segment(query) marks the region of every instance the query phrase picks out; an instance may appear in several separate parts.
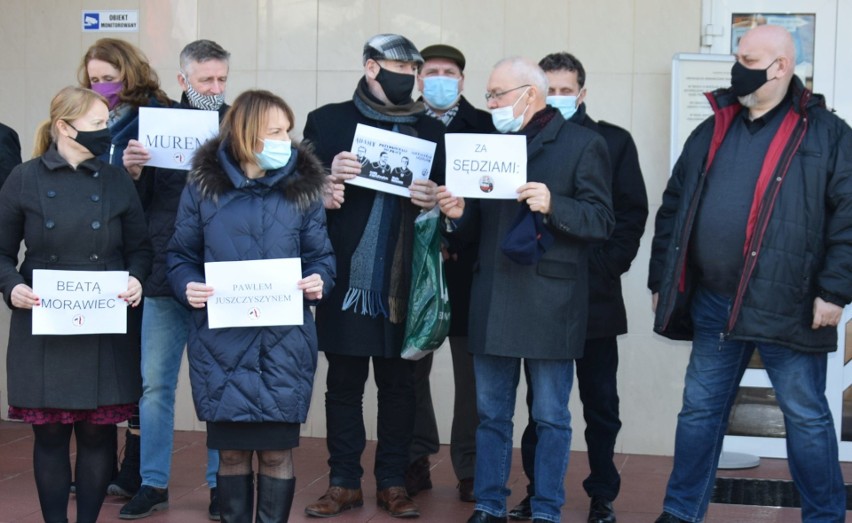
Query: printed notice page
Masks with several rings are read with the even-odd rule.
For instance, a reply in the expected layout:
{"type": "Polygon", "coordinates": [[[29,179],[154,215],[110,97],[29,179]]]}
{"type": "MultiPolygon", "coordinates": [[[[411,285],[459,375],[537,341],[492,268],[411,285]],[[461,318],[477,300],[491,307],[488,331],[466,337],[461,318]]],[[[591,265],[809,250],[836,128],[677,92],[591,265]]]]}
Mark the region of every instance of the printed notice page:
{"type": "Polygon", "coordinates": [[[413,180],[429,178],[436,147],[436,143],[403,134],[380,129],[358,123],[352,146],[352,152],[356,154],[361,164],[361,172],[357,177],[346,181],[347,183],[401,196],[410,197],[409,186],[413,180]]]}
{"type": "Polygon", "coordinates": [[[516,189],[527,182],[527,160],[526,137],[522,135],[476,134],[449,133],[445,135],[446,153],[446,186],[451,195],[469,198],[498,199],[517,199],[516,189]]]}
{"type": "Polygon", "coordinates": [[[276,259],[226,262],[205,262],[205,273],[206,285],[213,287],[215,293],[207,300],[208,325],[210,329],[233,327],[249,327],[295,325],[302,325],[304,320],[304,309],[303,292],[297,287],[297,283],[302,277],[301,258],[276,259]]]}
{"type": "Polygon", "coordinates": [[[117,296],[127,290],[129,273],[125,271],[72,271],[35,269],[33,273],[33,291],[40,299],[41,305],[32,308],[32,334],[37,335],[121,334],[126,333],[127,319],[127,303],[117,296]]]}
{"type": "Polygon", "coordinates": [[[151,155],[151,160],[145,165],[178,170],[189,170],[195,151],[208,140],[218,135],[219,125],[219,112],[213,111],[183,109],[139,107],[139,140],[151,155]]]}

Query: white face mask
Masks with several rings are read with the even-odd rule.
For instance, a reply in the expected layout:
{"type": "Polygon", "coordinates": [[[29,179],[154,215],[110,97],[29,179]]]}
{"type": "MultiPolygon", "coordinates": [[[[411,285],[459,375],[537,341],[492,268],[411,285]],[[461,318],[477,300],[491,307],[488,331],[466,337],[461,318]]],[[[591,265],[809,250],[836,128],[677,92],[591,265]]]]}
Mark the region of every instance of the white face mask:
{"type": "Polygon", "coordinates": [[[291,157],[292,151],[292,144],[290,140],[279,140],[263,139],[264,146],[261,152],[255,154],[258,166],[267,171],[281,168],[287,165],[291,157]]]}
{"type": "Polygon", "coordinates": [[[527,87],[513,105],[497,108],[491,110],[492,121],[497,131],[503,133],[517,132],[521,127],[524,116],[529,107],[529,103],[518,117],[514,117],[514,107],[524,96],[530,87],[527,87]]]}
{"type": "Polygon", "coordinates": [[[577,96],[571,95],[567,96],[548,96],[546,99],[546,103],[551,106],[560,111],[564,118],[568,120],[573,116],[576,111],[577,105],[577,96]]]}

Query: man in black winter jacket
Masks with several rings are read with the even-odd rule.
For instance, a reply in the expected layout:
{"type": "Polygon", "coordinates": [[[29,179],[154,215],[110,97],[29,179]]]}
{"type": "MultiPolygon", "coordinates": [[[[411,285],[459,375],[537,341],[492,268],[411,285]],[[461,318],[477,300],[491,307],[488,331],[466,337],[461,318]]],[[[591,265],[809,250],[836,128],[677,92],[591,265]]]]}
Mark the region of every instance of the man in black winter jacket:
{"type": "MultiPolygon", "coordinates": [[[[546,55],[539,63],[549,79],[547,104],[560,110],[566,120],[597,132],[606,142],[612,169],[612,201],[616,220],[612,236],[591,248],[589,266],[589,313],[583,357],[576,360],[577,379],[586,424],[585,439],[587,444],[590,473],[582,485],[591,499],[588,523],[611,523],[616,520],[612,503],[620,490],[620,476],[613,462],[616,438],[621,427],[617,386],[618,354],[617,336],[627,333],[627,322],[620,277],[626,273],[637,253],[648,214],[647,196],[635,144],[629,132],[612,124],[594,121],[586,112],[586,74],[582,63],[573,55],[563,52],[546,55]]],[[[531,415],[521,441],[524,472],[528,479],[534,476],[536,425],[531,415]]],[[[531,519],[530,497],[536,492],[531,479],[527,497],[508,514],[514,519],[531,519]]],[[[532,406],[532,392],[528,387],[527,405],[532,406]]]]}
{"type": "Polygon", "coordinates": [[[845,489],[839,464],[837,437],[825,394],[828,352],[836,350],[838,322],[844,305],[852,299],[852,129],[827,109],[821,96],[810,93],[794,75],[795,49],[790,33],[778,26],[759,26],[742,36],[732,71],[732,86],[707,95],[715,114],[693,131],[675,167],[657,215],[649,277],[656,315],[654,330],[668,338],[693,340],[675,441],[674,464],[659,522],[702,521],[709,503],[729,414],[741,378],[756,348],[774,387],[785,421],[789,467],[802,498],[802,521],[845,521],[845,489]]]}
{"type": "MultiPolygon", "coordinates": [[[[138,519],[168,507],[168,488],[173,442],[175,392],[181,360],[188,334],[189,312],[173,295],[166,276],[166,250],[173,233],[180,196],[186,183],[188,171],[145,166],[151,156],[139,140],[130,140],[123,156],[123,164],[134,180],[145,210],[149,232],[155,253],[151,276],[145,281],[142,332],[141,366],[143,382],[143,395],[139,403],[141,436],[128,436],[128,448],[136,447],[135,454],[140,463],[137,467],[137,482],[134,489],[126,492],[134,497],[121,509],[119,517],[123,519],[138,519]]],[[[181,52],[178,81],[183,91],[180,102],[176,108],[218,111],[220,122],[228,108],[224,101],[230,53],[211,40],[198,40],[187,45],[181,52]]],[[[218,455],[217,451],[208,451],[207,480],[210,491],[209,517],[218,519],[217,483],[218,455]]],[[[127,481],[120,480],[128,476],[123,463],[122,473],[111,488],[118,494],[125,494],[127,481]]]]}

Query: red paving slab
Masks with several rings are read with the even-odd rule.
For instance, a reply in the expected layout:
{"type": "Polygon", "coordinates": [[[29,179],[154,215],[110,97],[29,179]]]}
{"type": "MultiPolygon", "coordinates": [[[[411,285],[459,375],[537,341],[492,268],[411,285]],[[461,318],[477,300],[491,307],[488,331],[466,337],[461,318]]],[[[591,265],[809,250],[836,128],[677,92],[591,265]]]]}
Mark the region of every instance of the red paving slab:
{"type": "MultiPolygon", "coordinates": [[[[37,523],[42,521],[32,473],[32,437],[29,425],[12,422],[0,422],[0,523],[37,523]]],[[[169,509],[144,519],[145,523],[207,523],[208,490],[204,478],[206,459],[205,434],[197,432],[176,432],[169,509]]],[[[670,457],[627,454],[618,454],[615,459],[622,476],[622,489],[615,505],[619,523],[652,523],[659,513],[672,461],[670,457]]],[[[420,522],[466,522],[473,509],[473,504],[459,502],[447,445],[431,458],[433,489],[420,494],[415,498],[421,509],[420,522]]],[[[325,440],[318,438],[302,438],[300,448],[294,452],[297,488],[290,520],[295,523],[325,521],[303,515],[303,508],[324,493],[328,482],[325,440]]],[[[787,523],[800,521],[800,511],[796,509],[711,504],[705,522],[712,523],[787,523]]],[[[572,452],[565,482],[567,497],[562,521],[581,522],[587,518],[588,499],[582,489],[582,480],[589,471],[585,452],[572,452]]],[[[335,523],[374,523],[397,521],[375,506],[375,484],[371,474],[376,443],[369,441],[362,460],[366,472],[363,484],[365,506],[347,512],[331,520],[335,523]]],[[[764,459],[758,468],[742,471],[720,471],[723,476],[774,479],[790,479],[785,460],[764,459]]],[[[526,482],[520,466],[520,454],[516,448],[513,457],[513,467],[508,482],[512,492],[509,501],[510,507],[524,497],[526,482]]],[[[108,496],[101,513],[100,523],[119,522],[118,511],[126,500],[108,496]]],[[[852,464],[843,463],[844,474],[848,481],[852,476],[852,464]]],[[[74,521],[73,495],[69,509],[69,520],[74,521]]],[[[852,522],[852,516],[847,516],[847,522],[852,522]]]]}

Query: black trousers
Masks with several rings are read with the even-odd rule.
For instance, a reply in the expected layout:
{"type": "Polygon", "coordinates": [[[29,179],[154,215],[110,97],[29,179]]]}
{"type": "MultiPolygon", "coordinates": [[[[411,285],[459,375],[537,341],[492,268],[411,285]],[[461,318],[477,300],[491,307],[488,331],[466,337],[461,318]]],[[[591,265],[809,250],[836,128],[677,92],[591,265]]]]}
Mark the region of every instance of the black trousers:
{"type": "Polygon", "coordinates": [[[373,366],[374,378],[378,391],[377,444],[374,472],[378,489],[404,485],[404,476],[409,460],[409,454],[415,417],[414,362],[397,358],[349,356],[325,353],[328,364],[326,403],[327,433],[331,485],[351,489],[360,488],[363,469],[359,462],[367,441],[363,413],[363,396],[371,359],[373,366]]]}
{"type": "MultiPolygon", "coordinates": [[[[583,359],[575,360],[578,385],[586,423],[585,438],[587,444],[590,473],[583,483],[583,487],[589,496],[599,496],[612,501],[618,496],[620,488],[620,476],[613,462],[615,443],[621,424],[619,417],[619,400],[617,388],[618,349],[616,337],[608,337],[586,340],[583,359]]],[[[525,474],[529,480],[528,492],[531,496],[534,492],[534,459],[537,440],[535,422],[530,418],[522,437],[521,448],[523,467],[525,474]]],[[[532,391],[528,387],[527,404],[531,409],[532,401],[532,391]]],[[[529,385],[529,375],[525,366],[525,376],[529,385]]]]}

